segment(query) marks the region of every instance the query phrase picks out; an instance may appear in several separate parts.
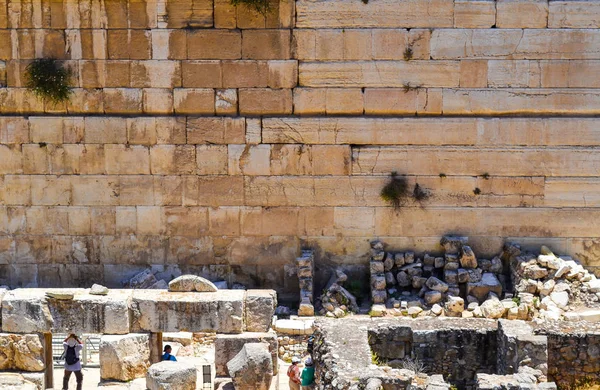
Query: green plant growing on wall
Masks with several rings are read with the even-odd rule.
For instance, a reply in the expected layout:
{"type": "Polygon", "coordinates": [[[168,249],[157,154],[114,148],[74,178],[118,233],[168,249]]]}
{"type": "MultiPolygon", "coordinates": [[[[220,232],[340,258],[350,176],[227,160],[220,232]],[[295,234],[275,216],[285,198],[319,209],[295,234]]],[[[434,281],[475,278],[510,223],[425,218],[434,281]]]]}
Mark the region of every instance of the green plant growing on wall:
{"type": "Polygon", "coordinates": [[[72,89],[69,84],[72,73],[70,69],[64,67],[54,59],[48,58],[35,60],[26,67],[26,87],[34,93],[39,98],[56,104],[65,102],[69,99],[72,89]]]}
{"type": "Polygon", "coordinates": [[[381,198],[392,206],[397,209],[404,205],[409,194],[407,179],[403,176],[399,176],[396,172],[392,172],[390,176],[390,180],[382,189],[380,193],[381,198]]]}
{"type": "Polygon", "coordinates": [[[473,191],[474,194],[476,195],[480,195],[481,193],[481,192],[480,188],[476,187],[473,191]]]}
{"type": "Polygon", "coordinates": [[[407,93],[411,91],[415,91],[422,87],[420,86],[422,85],[413,85],[409,82],[405,82],[403,85],[404,94],[405,93],[407,93]]]}
{"type": "Polygon", "coordinates": [[[484,173],[480,176],[486,180],[488,180],[490,177],[489,173],[485,172],[487,173],[484,173]]]}
{"type": "Polygon", "coordinates": [[[413,57],[414,52],[413,51],[412,46],[409,46],[404,50],[403,57],[405,61],[410,61],[413,57]]]}
{"type": "Polygon", "coordinates": [[[423,201],[430,197],[430,195],[429,191],[423,188],[417,183],[416,183],[413,190],[413,198],[418,201],[423,201]]]}
{"type": "Polygon", "coordinates": [[[237,7],[238,5],[242,4],[248,8],[262,14],[265,18],[272,9],[271,5],[269,0],[230,0],[231,4],[237,7]]]}

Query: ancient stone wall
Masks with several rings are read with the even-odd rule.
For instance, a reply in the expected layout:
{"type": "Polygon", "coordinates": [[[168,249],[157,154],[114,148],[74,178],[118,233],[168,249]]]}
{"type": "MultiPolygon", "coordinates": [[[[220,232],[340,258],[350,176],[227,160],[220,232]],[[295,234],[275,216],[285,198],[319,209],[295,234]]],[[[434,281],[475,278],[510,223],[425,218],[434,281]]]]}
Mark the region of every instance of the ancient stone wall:
{"type": "Polygon", "coordinates": [[[315,248],[317,262],[366,264],[370,237],[378,236],[399,249],[431,250],[446,233],[469,235],[475,251],[484,254],[498,252],[505,237],[526,244],[550,243],[554,250],[596,265],[600,246],[598,161],[600,97],[600,1],[460,0],[281,0],[272,2],[272,10],[266,17],[221,0],[0,0],[0,283],[15,286],[86,286],[98,281],[113,286],[149,266],[164,274],[199,273],[253,286],[271,286],[281,291],[293,289],[283,266],[293,264],[302,246],[315,248]],[[35,98],[24,86],[27,63],[39,57],[56,57],[74,72],[73,93],[67,104],[55,105],[35,98]],[[397,213],[378,196],[392,170],[407,176],[410,188],[417,183],[431,195],[421,202],[410,201],[397,213]]]}

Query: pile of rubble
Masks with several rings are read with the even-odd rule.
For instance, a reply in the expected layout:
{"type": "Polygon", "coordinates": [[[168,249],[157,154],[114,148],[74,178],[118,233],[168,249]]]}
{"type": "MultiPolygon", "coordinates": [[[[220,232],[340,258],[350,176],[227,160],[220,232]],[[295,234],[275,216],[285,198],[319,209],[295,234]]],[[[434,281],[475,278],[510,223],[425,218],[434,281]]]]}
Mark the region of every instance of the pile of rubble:
{"type": "Polygon", "coordinates": [[[528,254],[514,257],[510,263],[510,269],[516,292],[519,300],[528,304],[538,311],[534,315],[542,320],[546,319],[559,320],[562,316],[566,319],[576,319],[577,314],[569,313],[570,309],[583,306],[590,307],[599,306],[600,296],[600,280],[596,276],[589,272],[578,262],[567,256],[557,256],[546,247],[542,247],[539,256],[528,254]]]}
{"type": "Polygon", "coordinates": [[[530,320],[537,318],[559,319],[563,316],[568,319],[569,302],[575,302],[588,307],[598,301],[600,296],[600,281],[576,261],[568,257],[557,257],[549,249],[542,247],[540,255],[521,255],[521,248],[515,244],[506,244],[500,254],[491,259],[478,259],[468,243],[468,237],[445,236],[441,241],[445,254],[441,256],[432,256],[426,253],[421,257],[416,257],[413,252],[395,253],[386,252],[381,241],[371,242],[372,252],[370,266],[372,299],[374,304],[371,311],[372,316],[392,315],[413,317],[429,315],[433,316],[474,317],[496,319],[500,318],[530,320]]]}
{"type": "Polygon", "coordinates": [[[301,257],[297,258],[297,273],[299,281],[300,293],[300,302],[298,315],[303,316],[314,316],[313,293],[313,288],[314,284],[313,280],[314,272],[314,253],[310,250],[303,250],[301,257]]]}
{"type": "Polygon", "coordinates": [[[356,299],[348,290],[343,287],[344,282],[348,281],[348,277],[344,272],[339,269],[336,269],[331,277],[318,301],[319,314],[322,315],[339,318],[346,316],[350,312],[358,313],[358,307],[356,299]]]}

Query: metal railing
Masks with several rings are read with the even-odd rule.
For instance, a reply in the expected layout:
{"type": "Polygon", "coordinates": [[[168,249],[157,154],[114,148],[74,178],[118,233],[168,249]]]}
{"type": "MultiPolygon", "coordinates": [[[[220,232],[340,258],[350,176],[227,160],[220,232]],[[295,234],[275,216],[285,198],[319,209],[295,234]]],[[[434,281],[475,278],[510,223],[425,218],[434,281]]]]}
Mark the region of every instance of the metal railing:
{"type": "MultiPolygon", "coordinates": [[[[83,348],[80,355],[81,361],[83,367],[99,367],[98,352],[99,354],[100,335],[92,334],[84,334],[79,337],[83,343],[83,348]]],[[[64,352],[65,352],[63,344],[64,340],[68,335],[66,334],[52,334],[52,343],[53,359],[55,367],[64,365],[64,352]]]]}

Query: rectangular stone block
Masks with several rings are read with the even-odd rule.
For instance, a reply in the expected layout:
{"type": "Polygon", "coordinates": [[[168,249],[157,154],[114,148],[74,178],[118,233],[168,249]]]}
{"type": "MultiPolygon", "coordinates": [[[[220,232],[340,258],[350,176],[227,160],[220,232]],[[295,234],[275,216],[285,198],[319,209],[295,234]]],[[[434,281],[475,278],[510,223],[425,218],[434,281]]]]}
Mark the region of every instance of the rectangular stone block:
{"type": "Polygon", "coordinates": [[[245,135],[245,118],[189,118],[187,122],[187,143],[192,144],[239,144],[244,143],[245,135]]]}
{"type": "Polygon", "coordinates": [[[168,28],[203,28],[212,27],[213,23],[213,0],[190,0],[188,1],[170,1],[166,2],[166,13],[168,16],[168,28]]]}
{"type": "Polygon", "coordinates": [[[600,199],[597,199],[597,190],[600,186],[600,182],[595,178],[549,178],[545,180],[544,197],[544,205],[550,207],[593,207],[600,202],[600,199]]]}
{"type": "Polygon", "coordinates": [[[301,63],[299,69],[299,85],[308,87],[403,87],[407,85],[425,87],[458,87],[460,77],[460,63],[453,61],[399,61],[395,62],[387,61],[374,61],[370,62],[351,62],[301,63]]]}
{"type": "MultiPolygon", "coordinates": [[[[5,175],[0,183],[0,191],[1,189],[0,200],[6,205],[31,205],[32,203],[32,176],[26,175],[5,175]]],[[[37,183],[35,175],[33,177],[33,181],[37,183]]],[[[35,195],[39,194],[38,191],[34,191],[35,195]]],[[[37,202],[38,200],[37,195],[35,199],[37,202]]]]}
{"type": "Polygon", "coordinates": [[[241,290],[222,290],[212,293],[179,293],[156,290],[133,291],[131,304],[132,316],[132,332],[178,332],[182,331],[197,332],[242,333],[244,328],[244,298],[245,292],[241,290]]]}
{"type": "Polygon", "coordinates": [[[86,289],[16,289],[8,292],[4,297],[2,303],[2,327],[4,332],[15,333],[45,333],[49,332],[62,333],[86,333],[125,334],[130,332],[129,323],[130,319],[129,304],[131,297],[131,290],[110,290],[107,296],[90,295],[86,289]],[[55,293],[73,293],[75,298],[64,300],[46,297],[46,292],[55,293]]]}
{"type": "Polygon", "coordinates": [[[240,88],[267,87],[269,79],[269,70],[267,61],[256,61],[244,60],[242,61],[223,61],[222,67],[223,69],[223,79],[222,86],[226,88],[240,88]]]}
{"type": "Polygon", "coordinates": [[[183,61],[181,66],[182,72],[182,86],[188,88],[192,87],[195,88],[219,88],[223,87],[223,81],[221,61],[183,61]]]}
{"type": "Polygon", "coordinates": [[[150,150],[150,167],[152,174],[166,175],[179,174],[194,174],[196,171],[196,148],[192,145],[155,145],[150,150]]]}
{"type": "Polygon", "coordinates": [[[600,12],[600,3],[592,1],[583,1],[553,1],[549,3],[549,7],[548,28],[596,28],[600,27],[600,20],[596,17],[600,12]]]}
{"type": "Polygon", "coordinates": [[[433,31],[431,38],[431,59],[551,59],[600,59],[600,31],[592,29],[523,29],[439,29],[433,31]]]}
{"type": "Polygon", "coordinates": [[[562,60],[541,60],[538,65],[534,63],[530,64],[530,78],[537,65],[539,66],[540,88],[598,88],[600,85],[597,79],[594,75],[600,72],[600,61],[582,61],[572,60],[568,61],[562,60]]]}
{"type": "Polygon", "coordinates": [[[263,89],[257,88],[255,89],[239,89],[239,106],[240,114],[245,115],[283,115],[292,113],[292,89],[263,89]]]}
{"type": "Polygon", "coordinates": [[[116,88],[112,89],[106,88],[103,90],[104,98],[104,112],[107,114],[138,114],[142,112],[142,89],[124,88],[116,88]]]}
{"type": "MultiPolygon", "coordinates": [[[[72,201],[71,196],[71,182],[70,177],[66,176],[57,177],[55,176],[33,176],[31,182],[31,200],[33,205],[47,205],[51,206],[60,205],[70,205],[72,201]]],[[[27,199],[29,197],[24,195],[23,199],[27,199]]]]}
{"type": "Polygon", "coordinates": [[[105,145],[105,165],[107,174],[150,174],[150,155],[148,147],[137,145],[128,147],[125,145],[114,145],[105,145]]]}
{"type": "Polygon", "coordinates": [[[485,0],[456,0],[454,6],[454,28],[491,28],[496,22],[496,5],[495,1],[485,0]]]}
{"type": "Polygon", "coordinates": [[[197,171],[199,175],[220,175],[227,174],[228,170],[228,151],[226,145],[196,145],[196,157],[197,171]]]}
{"type": "Polygon", "coordinates": [[[246,332],[240,335],[217,335],[215,342],[215,368],[217,376],[228,376],[227,363],[241,351],[245,344],[250,343],[266,342],[269,346],[269,350],[273,359],[274,375],[277,375],[278,357],[277,359],[278,349],[277,333],[272,332],[246,332]]]}
{"type": "Polygon", "coordinates": [[[371,4],[368,8],[362,4],[346,0],[324,1],[313,1],[303,0],[296,3],[297,18],[296,23],[296,28],[366,28],[370,27],[383,28],[401,27],[405,28],[422,27],[453,27],[454,5],[453,1],[445,0],[430,0],[426,1],[410,0],[399,3],[395,1],[386,0],[371,4]]]}
{"type": "Polygon", "coordinates": [[[245,313],[245,332],[268,332],[271,327],[276,306],[277,306],[277,296],[275,291],[271,290],[247,290],[246,294],[245,313]]]}
{"type": "Polygon", "coordinates": [[[475,89],[467,90],[443,89],[443,114],[497,115],[514,114],[548,114],[557,115],[561,114],[580,115],[592,115],[600,112],[600,93],[594,89],[512,89],[508,90],[490,89],[475,89]]]}
{"type": "Polygon", "coordinates": [[[127,139],[127,122],[124,118],[110,117],[87,117],[84,119],[85,129],[85,134],[84,139],[85,143],[108,144],[113,144],[126,143],[127,139]]]}
{"type": "Polygon", "coordinates": [[[217,235],[226,236],[240,236],[240,212],[239,207],[221,207],[217,208],[209,208],[209,230],[212,235],[219,236],[217,235]]]}
{"type": "Polygon", "coordinates": [[[134,88],[174,88],[182,86],[182,70],[179,61],[159,60],[147,60],[143,61],[133,61],[131,64],[131,86],[134,88]]]}
{"type": "Polygon", "coordinates": [[[544,0],[499,0],[496,5],[497,12],[496,21],[497,28],[546,28],[548,24],[549,2],[544,0]]]}
{"type": "Polygon", "coordinates": [[[286,29],[274,30],[267,29],[265,30],[243,30],[242,35],[242,59],[267,60],[286,60],[291,58],[291,35],[290,30],[286,29]]]}
{"type": "Polygon", "coordinates": [[[29,121],[23,117],[0,117],[0,144],[20,144],[29,142],[29,121]]]}
{"type": "Polygon", "coordinates": [[[482,236],[513,237],[539,237],[547,239],[554,237],[576,237],[593,234],[598,230],[594,224],[597,217],[595,209],[582,210],[578,209],[535,208],[440,208],[428,210],[424,208],[411,208],[403,209],[405,220],[409,218],[424,222],[420,224],[408,226],[398,219],[389,208],[376,208],[376,235],[389,236],[423,237],[432,236],[441,236],[449,231],[465,234],[469,232],[476,231],[482,236]],[[493,218],[496,223],[479,222],[479,218],[493,218]],[[569,224],[574,218],[578,218],[579,225],[569,224]],[[584,229],[581,224],[591,224],[584,229]]]}
{"type": "Polygon", "coordinates": [[[175,89],[173,96],[175,114],[187,114],[191,115],[206,114],[214,114],[215,110],[215,93],[213,89],[175,89]]]}
{"type": "Polygon", "coordinates": [[[449,175],[480,175],[485,172],[493,176],[594,176],[594,165],[596,159],[591,149],[581,148],[575,149],[567,153],[561,152],[561,148],[515,148],[478,150],[468,147],[431,148],[427,147],[414,148],[408,147],[358,147],[352,149],[352,174],[359,174],[388,173],[402,168],[403,173],[420,175],[442,173],[449,175]],[[496,163],[503,160],[503,164],[496,163]]]}
{"type": "Polygon", "coordinates": [[[187,33],[187,58],[191,60],[206,59],[219,59],[223,60],[230,59],[238,59],[242,58],[242,36],[240,31],[230,30],[196,30],[187,33]]]}

